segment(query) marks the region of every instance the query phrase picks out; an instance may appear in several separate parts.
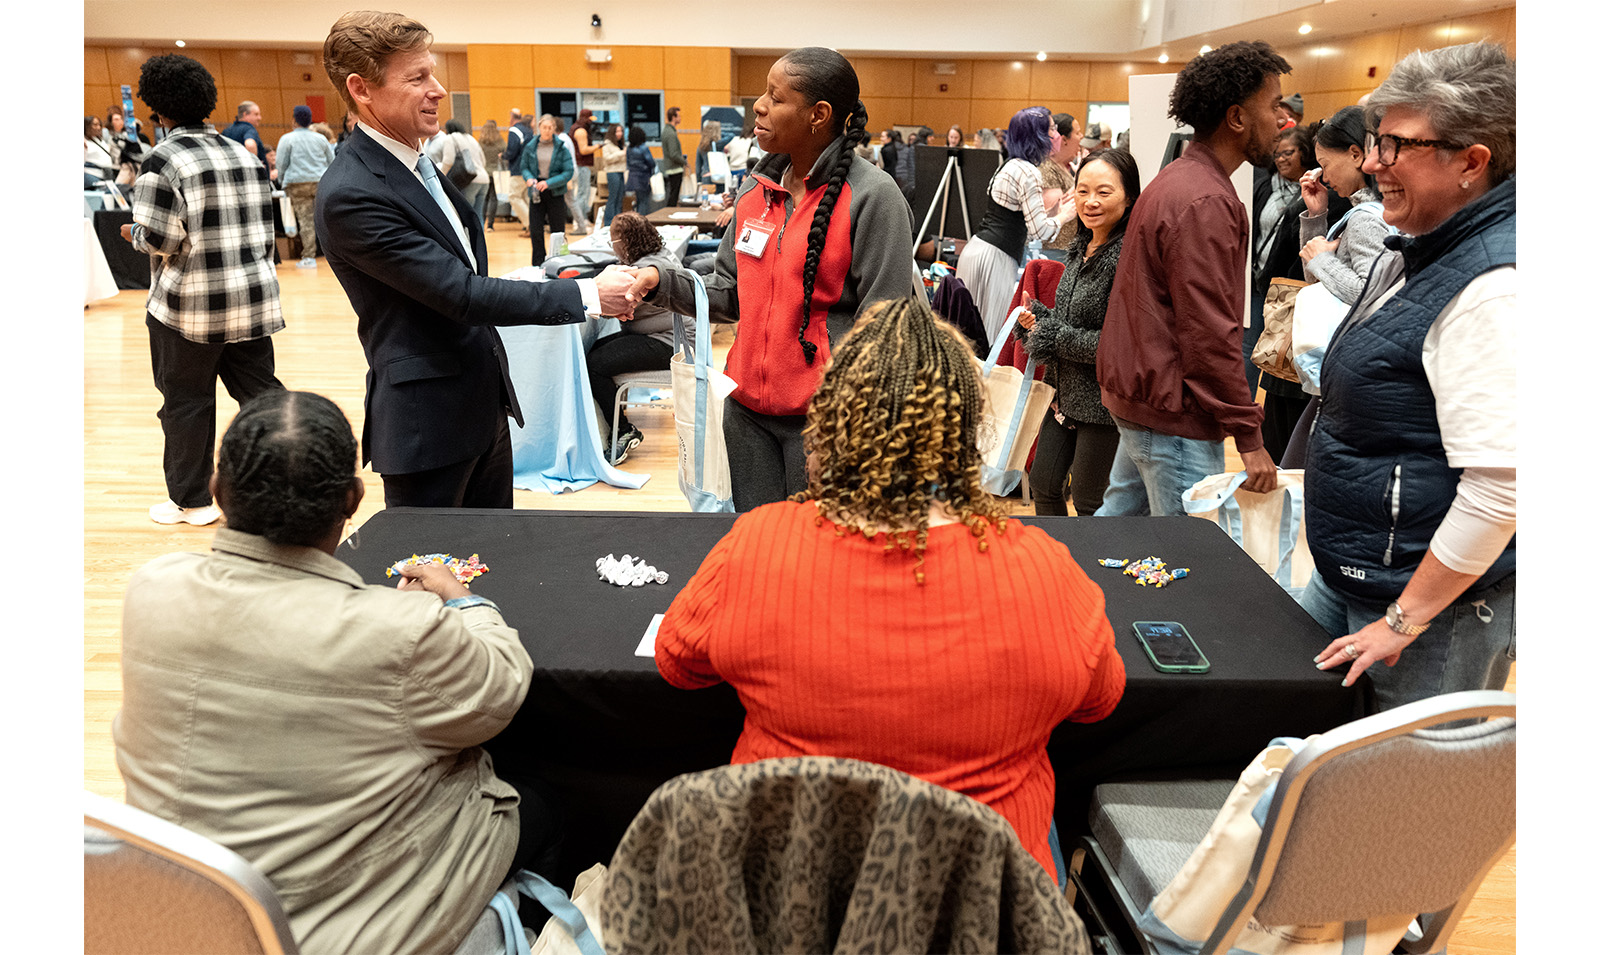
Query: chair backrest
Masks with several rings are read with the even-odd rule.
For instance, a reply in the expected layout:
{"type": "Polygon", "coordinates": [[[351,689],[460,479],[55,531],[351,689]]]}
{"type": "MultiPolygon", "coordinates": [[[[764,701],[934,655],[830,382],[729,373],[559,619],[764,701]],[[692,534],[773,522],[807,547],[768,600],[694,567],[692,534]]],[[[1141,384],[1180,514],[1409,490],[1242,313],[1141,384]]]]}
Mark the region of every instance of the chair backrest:
{"type": "Polygon", "coordinates": [[[84,792],[84,952],[123,955],[145,953],[227,955],[295,955],[298,950],[285,915],[269,882],[239,855],[199,835],[136,808],[84,792]]]}
{"type": "Polygon", "coordinates": [[[657,789],[625,834],[608,868],[602,918],[607,953],[702,951],[936,951],[1088,952],[1087,935],[1050,875],[1023,847],[1003,816],[967,797],[879,765],[836,758],[799,757],[728,766],[675,778],[657,789]]]}
{"type": "Polygon", "coordinates": [[[1286,766],[1275,790],[1249,876],[1208,943],[1226,946],[1252,915],[1263,924],[1286,925],[1353,921],[1383,915],[1445,913],[1430,925],[1427,942],[1444,941],[1485,875],[1515,838],[1515,696],[1497,691],[1468,691],[1423,700],[1344,725],[1312,741],[1286,766]],[[1488,721],[1447,727],[1439,725],[1481,718],[1488,721]]]}

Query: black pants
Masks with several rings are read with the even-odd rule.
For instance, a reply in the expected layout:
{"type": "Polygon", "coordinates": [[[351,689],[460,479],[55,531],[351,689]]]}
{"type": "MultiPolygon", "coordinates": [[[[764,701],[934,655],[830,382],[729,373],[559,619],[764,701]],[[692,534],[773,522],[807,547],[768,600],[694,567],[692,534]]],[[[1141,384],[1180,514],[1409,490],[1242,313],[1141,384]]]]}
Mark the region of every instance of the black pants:
{"type": "Polygon", "coordinates": [[[723,403],[723,430],[728,453],[733,503],[736,511],[745,512],[765,504],[781,501],[806,488],[808,481],[802,436],[806,415],[774,416],[754,412],[730,397],[723,403]]]}
{"type": "Polygon", "coordinates": [[[543,192],[529,189],[529,228],[532,241],[532,265],[540,265],[545,261],[548,241],[544,234],[544,228],[548,224],[551,236],[564,231],[566,224],[565,195],[557,195],[549,188],[543,192]]]}
{"type": "Polygon", "coordinates": [[[497,434],[489,449],[475,457],[446,466],[425,471],[399,474],[382,473],[386,507],[426,507],[513,508],[513,456],[507,420],[501,416],[497,434]]]}
{"type": "MultiPolygon", "coordinates": [[[[589,350],[586,359],[592,395],[604,415],[609,415],[615,403],[617,388],[614,379],[616,375],[631,372],[668,369],[673,347],[649,335],[620,332],[600,338],[589,350]]],[[[624,409],[616,422],[619,433],[627,431],[629,423],[624,409]]]]}
{"type": "Polygon", "coordinates": [[[248,341],[212,344],[191,341],[146,313],[154,382],[164,401],[158,413],[164,436],[163,466],[170,500],[182,508],[204,507],[212,502],[209,486],[216,446],[216,382],[220,377],[230,396],[241,405],[264,392],[285,387],[275,376],[274,348],[270,336],[248,341]]]}
{"type": "Polygon", "coordinates": [[[1311,396],[1301,391],[1298,395],[1288,396],[1269,391],[1266,395],[1264,403],[1264,419],[1261,429],[1264,447],[1280,467],[1292,467],[1284,462],[1287,449],[1297,424],[1311,402],[1311,396]]]}
{"type": "Polygon", "coordinates": [[[1047,412],[1040,430],[1033,464],[1029,472],[1030,489],[1038,515],[1064,516],[1068,514],[1066,500],[1069,494],[1079,516],[1092,516],[1102,503],[1119,440],[1119,430],[1113,425],[1100,425],[1077,422],[1069,418],[1066,424],[1058,423],[1053,412],[1047,412]]]}
{"type": "Polygon", "coordinates": [[[669,207],[677,206],[680,200],[683,171],[681,170],[675,173],[664,174],[663,178],[665,183],[666,193],[664,204],[669,207]]]}

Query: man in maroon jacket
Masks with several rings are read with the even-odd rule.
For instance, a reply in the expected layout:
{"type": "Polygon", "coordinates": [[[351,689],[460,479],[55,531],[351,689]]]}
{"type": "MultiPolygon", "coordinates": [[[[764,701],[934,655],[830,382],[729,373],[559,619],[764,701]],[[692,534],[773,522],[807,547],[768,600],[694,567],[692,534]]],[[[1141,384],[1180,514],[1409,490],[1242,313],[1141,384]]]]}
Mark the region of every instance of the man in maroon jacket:
{"type": "Polygon", "coordinates": [[[1103,402],[1118,424],[1120,440],[1107,491],[1097,516],[1182,515],[1181,494],[1199,479],[1225,470],[1223,438],[1232,435],[1247,471],[1246,490],[1269,491],[1276,487],[1275,463],[1261,445],[1262,412],[1246,384],[1241,345],[1249,230],[1247,212],[1229,178],[1241,163],[1267,166],[1278,129],[1276,108],[1281,98],[1280,74],[1290,72],[1290,65],[1264,42],[1231,43],[1189,62],[1178,75],[1170,99],[1169,116],[1194,128],[1193,144],[1150,182],[1131,213],[1097,355],[1103,402]]]}

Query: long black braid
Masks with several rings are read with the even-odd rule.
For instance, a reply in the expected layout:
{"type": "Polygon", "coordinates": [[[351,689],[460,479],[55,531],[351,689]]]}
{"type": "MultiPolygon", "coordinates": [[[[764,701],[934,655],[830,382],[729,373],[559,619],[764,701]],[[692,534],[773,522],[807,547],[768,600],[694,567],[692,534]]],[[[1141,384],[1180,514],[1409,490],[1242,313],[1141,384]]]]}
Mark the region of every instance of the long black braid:
{"type": "Polygon", "coordinates": [[[318,394],[274,389],[245,403],[224,434],[218,452],[217,477],[229,528],[262,536],[277,544],[314,546],[346,518],[347,496],[356,478],[357,445],[348,420],[333,402],[318,394]]]}
{"type": "Polygon", "coordinates": [[[795,90],[812,103],[825,101],[833,106],[833,136],[841,140],[832,147],[838,149],[826,188],[812,217],[803,272],[804,297],[798,338],[808,365],[813,364],[818,350],[816,344],[807,340],[816,275],[835,205],[855,156],[855,145],[868,141],[867,112],[859,97],[859,81],[849,61],[835,50],[819,47],[807,47],[790,52],[782,58],[795,90]],[[842,110],[841,104],[850,104],[842,110]]]}

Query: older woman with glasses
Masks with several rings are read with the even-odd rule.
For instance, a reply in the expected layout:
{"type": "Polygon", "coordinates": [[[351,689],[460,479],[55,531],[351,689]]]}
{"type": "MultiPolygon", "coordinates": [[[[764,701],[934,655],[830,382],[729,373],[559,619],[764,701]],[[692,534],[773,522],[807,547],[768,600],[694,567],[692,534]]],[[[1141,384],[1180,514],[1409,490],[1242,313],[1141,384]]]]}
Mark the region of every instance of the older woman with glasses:
{"type": "Polygon", "coordinates": [[[1374,265],[1358,301],[1330,343],[1322,368],[1322,404],[1309,441],[1306,488],[1308,542],[1318,568],[1300,602],[1335,638],[1316,658],[1319,669],[1349,664],[1347,684],[1365,671],[1375,684],[1379,709],[1457,690],[1504,687],[1514,653],[1516,553],[1516,69],[1501,47],[1479,43],[1410,54],[1371,97],[1366,111],[1371,138],[1362,169],[1376,178],[1387,223],[1404,233],[1374,265]]]}

